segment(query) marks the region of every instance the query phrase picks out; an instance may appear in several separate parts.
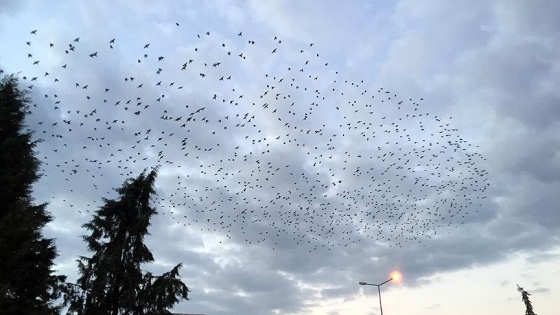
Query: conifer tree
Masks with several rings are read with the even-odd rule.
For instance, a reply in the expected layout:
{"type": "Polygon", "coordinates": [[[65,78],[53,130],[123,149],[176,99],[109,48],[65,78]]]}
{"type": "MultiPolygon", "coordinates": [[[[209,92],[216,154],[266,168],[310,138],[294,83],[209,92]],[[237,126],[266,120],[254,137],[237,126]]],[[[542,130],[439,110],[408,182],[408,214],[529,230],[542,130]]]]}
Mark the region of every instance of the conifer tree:
{"type": "Polygon", "coordinates": [[[533,310],[532,303],[529,298],[530,293],[529,293],[523,289],[523,288],[518,285],[517,286],[517,290],[521,293],[522,297],[522,301],[523,301],[526,307],[526,311],[525,314],[528,315],[536,315],[533,310]]]}
{"type": "Polygon", "coordinates": [[[121,197],[117,200],[104,199],[104,204],[95,214],[91,221],[82,225],[92,233],[83,237],[93,255],[89,257],[82,257],[78,260],[80,277],[67,298],[70,314],[136,314],[169,314],[168,309],[183,299],[187,301],[188,288],[179,278],[180,263],[162,276],[154,276],[150,273],[143,274],[140,265],[154,261],[153,255],[144,243],[144,238],[148,233],[151,217],[158,212],[150,205],[150,199],[154,191],[154,182],[157,175],[157,169],[148,173],[144,172],[134,179],[128,179],[117,191],[121,197]]]}
{"type": "Polygon", "coordinates": [[[33,151],[37,143],[32,140],[32,132],[25,129],[24,122],[30,100],[26,97],[26,91],[18,89],[18,79],[14,75],[2,78],[0,82],[0,309],[3,314],[59,314],[60,308],[55,302],[60,295],[60,289],[65,277],[53,275],[54,260],[57,255],[54,241],[43,237],[42,228],[53,219],[46,209],[46,204],[34,205],[32,195],[32,186],[39,178],[38,170],[40,164],[33,151]]]}

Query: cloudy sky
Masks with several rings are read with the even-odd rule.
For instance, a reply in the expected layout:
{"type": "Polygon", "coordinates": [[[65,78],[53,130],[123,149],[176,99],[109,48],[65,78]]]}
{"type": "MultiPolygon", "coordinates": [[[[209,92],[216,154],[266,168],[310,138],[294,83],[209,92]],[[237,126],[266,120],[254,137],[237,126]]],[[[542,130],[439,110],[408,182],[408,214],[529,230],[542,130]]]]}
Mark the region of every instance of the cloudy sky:
{"type": "Polygon", "coordinates": [[[182,261],[181,277],[191,290],[190,300],[175,307],[176,312],[214,314],[380,314],[375,287],[357,285],[361,281],[380,284],[396,269],[403,273],[403,280],[383,285],[383,306],[385,314],[499,314],[524,312],[516,284],[530,291],[537,314],[552,314],[559,309],[560,284],[560,91],[560,22],[558,1],[228,1],[64,1],[0,1],[0,68],[6,73],[18,73],[22,86],[30,88],[32,101],[27,124],[42,141],[37,148],[44,175],[35,188],[36,202],[46,202],[55,219],[44,232],[58,241],[57,271],[76,280],[77,255],[88,255],[81,227],[106,198],[116,197],[113,189],[145,169],[160,165],[154,204],[160,213],[153,220],[147,242],[157,260],[144,268],[161,274],[182,261]]]}

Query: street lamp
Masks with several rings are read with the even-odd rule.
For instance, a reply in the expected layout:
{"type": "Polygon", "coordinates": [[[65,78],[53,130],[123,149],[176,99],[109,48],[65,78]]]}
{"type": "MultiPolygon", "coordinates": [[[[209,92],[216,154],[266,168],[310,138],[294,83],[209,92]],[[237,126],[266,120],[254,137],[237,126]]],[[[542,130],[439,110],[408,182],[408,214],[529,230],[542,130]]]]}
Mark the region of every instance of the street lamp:
{"type": "Polygon", "coordinates": [[[387,280],[379,284],[375,284],[363,282],[359,282],[359,285],[367,285],[376,286],[378,290],[378,292],[380,308],[381,315],[383,315],[382,305],[381,298],[380,287],[384,284],[392,280],[399,281],[401,277],[401,274],[398,272],[394,272],[390,275],[392,276],[387,280]]]}

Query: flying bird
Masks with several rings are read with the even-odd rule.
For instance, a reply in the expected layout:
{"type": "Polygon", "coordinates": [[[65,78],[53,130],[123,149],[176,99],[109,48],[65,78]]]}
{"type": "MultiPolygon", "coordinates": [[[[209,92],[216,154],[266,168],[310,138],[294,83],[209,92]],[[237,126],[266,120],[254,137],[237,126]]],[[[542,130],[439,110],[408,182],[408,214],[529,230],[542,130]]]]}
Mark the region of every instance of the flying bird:
{"type": "MultiPolygon", "coordinates": [[[[102,197],[108,175],[125,179],[134,176],[135,169],[158,165],[168,175],[154,204],[170,224],[221,233],[249,244],[266,243],[273,247],[290,242],[295,246],[308,246],[310,250],[343,248],[367,239],[397,246],[410,242],[418,243],[463,224],[464,218],[483,210],[489,184],[489,174],[483,167],[484,158],[453,124],[453,119],[441,117],[426,109],[424,98],[399,95],[385,87],[371,88],[373,84],[337,68],[318,50],[321,44],[292,42],[279,48],[282,41],[275,37],[257,41],[235,39],[244,33],[219,34],[225,39],[213,42],[208,30],[205,36],[190,36],[185,47],[152,39],[140,49],[147,38],[131,39],[131,44],[119,41],[119,47],[128,53],[122,57],[122,67],[102,69],[105,80],[100,82],[97,73],[76,67],[88,60],[85,54],[69,54],[77,47],[70,43],[65,51],[48,50],[48,54],[64,66],[51,68],[39,63],[47,53],[46,45],[21,53],[36,65],[24,76],[42,87],[34,99],[39,107],[56,111],[52,122],[43,124],[42,112],[33,110],[36,133],[46,139],[37,146],[50,164],[44,166],[46,184],[83,198],[102,197]],[[157,57],[158,64],[144,52],[147,47],[166,55],[157,57]],[[170,56],[182,56],[181,62],[170,56]],[[258,51],[272,51],[261,56],[258,51]]],[[[79,207],[77,203],[60,200],[70,212],[79,207]]],[[[95,43],[84,37],[81,46],[94,47],[95,43]]],[[[50,40],[41,32],[34,37],[44,43],[50,40]]],[[[113,56],[118,51],[110,50],[102,58],[113,56]]],[[[88,57],[97,57],[97,50],[88,57]]]]}

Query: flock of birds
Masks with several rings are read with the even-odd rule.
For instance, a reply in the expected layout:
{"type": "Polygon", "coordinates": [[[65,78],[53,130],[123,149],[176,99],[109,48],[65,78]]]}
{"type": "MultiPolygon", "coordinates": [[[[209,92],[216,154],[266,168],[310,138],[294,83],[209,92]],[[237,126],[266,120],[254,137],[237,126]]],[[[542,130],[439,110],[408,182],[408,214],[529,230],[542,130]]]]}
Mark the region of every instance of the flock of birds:
{"type": "Polygon", "coordinates": [[[71,38],[49,42],[49,36],[34,29],[22,43],[27,66],[19,75],[22,87],[32,92],[33,103],[29,109],[28,125],[41,140],[37,148],[44,174],[41,181],[52,191],[51,211],[58,217],[71,210],[88,216],[101,205],[102,199],[127,178],[134,177],[144,169],[159,165],[158,194],[154,201],[160,214],[168,217],[176,229],[198,229],[253,244],[264,242],[274,247],[302,244],[312,250],[345,246],[367,239],[394,247],[436,236],[438,231],[462,225],[468,216],[482,210],[488,184],[488,173],[479,165],[484,159],[451,123],[452,119],[440,117],[425,110],[419,100],[403,97],[383,88],[373,88],[362,80],[352,81],[323,60],[314,44],[283,43],[278,37],[258,41],[241,32],[228,36],[211,32],[193,34],[172,50],[163,43],[132,43],[109,37],[101,47],[91,38],[71,38]]]}

